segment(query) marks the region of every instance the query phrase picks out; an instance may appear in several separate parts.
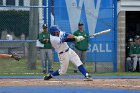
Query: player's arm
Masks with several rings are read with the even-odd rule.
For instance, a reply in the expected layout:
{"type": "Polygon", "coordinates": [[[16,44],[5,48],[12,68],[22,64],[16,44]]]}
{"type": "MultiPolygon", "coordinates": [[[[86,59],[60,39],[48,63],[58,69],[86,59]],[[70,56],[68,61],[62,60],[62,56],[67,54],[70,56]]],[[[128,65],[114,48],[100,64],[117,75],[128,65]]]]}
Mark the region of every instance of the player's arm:
{"type": "Polygon", "coordinates": [[[11,58],[12,56],[13,55],[5,54],[0,54],[0,58],[11,58]]]}
{"type": "Polygon", "coordinates": [[[75,39],[73,35],[71,34],[65,33],[63,38],[61,39],[63,39],[62,42],[71,42],[75,41],[75,39]]]}
{"type": "Polygon", "coordinates": [[[39,41],[44,44],[51,41],[48,40],[50,39],[45,38],[47,39],[44,39],[41,33],[39,36],[39,41]]]}
{"type": "Polygon", "coordinates": [[[133,47],[135,46],[131,45],[130,48],[129,55],[132,57],[134,57],[138,55],[134,53],[134,48],[133,47]]]}
{"type": "Polygon", "coordinates": [[[0,54],[0,58],[13,58],[18,61],[21,59],[17,54],[10,54],[12,55],[6,54],[0,54]]]}
{"type": "Polygon", "coordinates": [[[78,42],[84,39],[86,39],[82,36],[76,36],[72,34],[69,34],[65,33],[65,37],[63,41],[63,42],[67,42],[78,41],[78,42]]]}
{"type": "Polygon", "coordinates": [[[40,42],[44,44],[45,43],[43,38],[42,34],[39,34],[39,38],[38,38],[40,42]]]}
{"type": "Polygon", "coordinates": [[[86,39],[82,36],[76,36],[72,34],[70,34],[66,37],[69,39],[74,39],[74,40],[79,42],[80,41],[84,39],[86,39]]]}

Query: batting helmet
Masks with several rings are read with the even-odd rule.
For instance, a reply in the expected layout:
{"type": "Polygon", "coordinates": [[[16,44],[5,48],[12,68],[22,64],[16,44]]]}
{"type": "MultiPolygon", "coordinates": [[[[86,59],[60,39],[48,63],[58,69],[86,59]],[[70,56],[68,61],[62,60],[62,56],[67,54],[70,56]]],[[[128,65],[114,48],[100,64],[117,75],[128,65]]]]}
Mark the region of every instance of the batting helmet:
{"type": "Polygon", "coordinates": [[[51,26],[50,29],[50,34],[53,35],[54,35],[55,32],[60,32],[61,31],[57,25],[53,25],[55,26],[51,26]]]}

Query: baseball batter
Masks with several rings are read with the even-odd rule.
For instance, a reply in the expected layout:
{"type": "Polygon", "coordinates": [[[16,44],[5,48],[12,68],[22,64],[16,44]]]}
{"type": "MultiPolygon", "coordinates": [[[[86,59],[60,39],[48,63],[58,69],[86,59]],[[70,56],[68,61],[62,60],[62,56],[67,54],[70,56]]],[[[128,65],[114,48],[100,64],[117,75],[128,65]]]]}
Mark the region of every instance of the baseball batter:
{"type": "Polygon", "coordinates": [[[85,38],[82,36],[75,36],[71,34],[69,34],[60,30],[58,26],[55,25],[51,27],[50,30],[50,41],[52,45],[55,49],[57,51],[60,63],[60,69],[59,69],[56,71],[52,73],[49,73],[46,77],[45,75],[44,80],[48,80],[52,78],[53,78],[53,76],[63,75],[67,72],[68,64],[69,66],[69,61],[71,61],[74,65],[78,67],[79,71],[84,75],[87,80],[88,78],[89,80],[90,76],[85,69],[82,62],[81,61],[78,55],[68,46],[66,42],[76,41],[74,40],[78,41],[77,42],[82,40],[85,38]]]}

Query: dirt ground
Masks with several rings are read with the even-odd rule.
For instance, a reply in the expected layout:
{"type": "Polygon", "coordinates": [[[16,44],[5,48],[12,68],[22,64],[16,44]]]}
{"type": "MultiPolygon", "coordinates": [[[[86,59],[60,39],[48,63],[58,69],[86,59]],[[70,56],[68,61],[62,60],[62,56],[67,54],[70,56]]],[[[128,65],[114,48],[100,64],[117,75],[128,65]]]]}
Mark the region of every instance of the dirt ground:
{"type": "Polygon", "coordinates": [[[52,79],[48,81],[44,81],[43,79],[0,79],[0,86],[63,86],[61,87],[66,86],[73,86],[88,87],[92,87],[107,88],[112,88],[127,89],[136,89],[140,90],[140,79],[93,79],[93,81],[85,81],[82,79],[52,79]]]}

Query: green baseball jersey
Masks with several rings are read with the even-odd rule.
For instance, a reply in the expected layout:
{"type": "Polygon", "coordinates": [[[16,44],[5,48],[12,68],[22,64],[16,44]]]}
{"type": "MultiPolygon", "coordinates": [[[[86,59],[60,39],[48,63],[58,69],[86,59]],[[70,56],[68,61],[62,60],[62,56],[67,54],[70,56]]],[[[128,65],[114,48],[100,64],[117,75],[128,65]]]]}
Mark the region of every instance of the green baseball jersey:
{"type": "Polygon", "coordinates": [[[132,54],[140,54],[140,45],[138,45],[134,44],[130,46],[130,50],[129,54],[131,55],[132,54]]]}
{"type": "Polygon", "coordinates": [[[48,32],[43,32],[39,34],[39,41],[44,44],[44,48],[47,49],[51,49],[52,47],[51,43],[49,42],[51,41],[47,42],[46,42],[42,39],[49,39],[50,41],[50,33],[48,32]]]}
{"type": "Polygon", "coordinates": [[[88,45],[89,41],[87,37],[85,36],[89,36],[88,35],[85,31],[81,32],[78,30],[74,32],[74,35],[77,36],[82,36],[86,38],[84,40],[77,42],[75,42],[75,48],[79,50],[84,51],[88,50],[88,45]]]}

